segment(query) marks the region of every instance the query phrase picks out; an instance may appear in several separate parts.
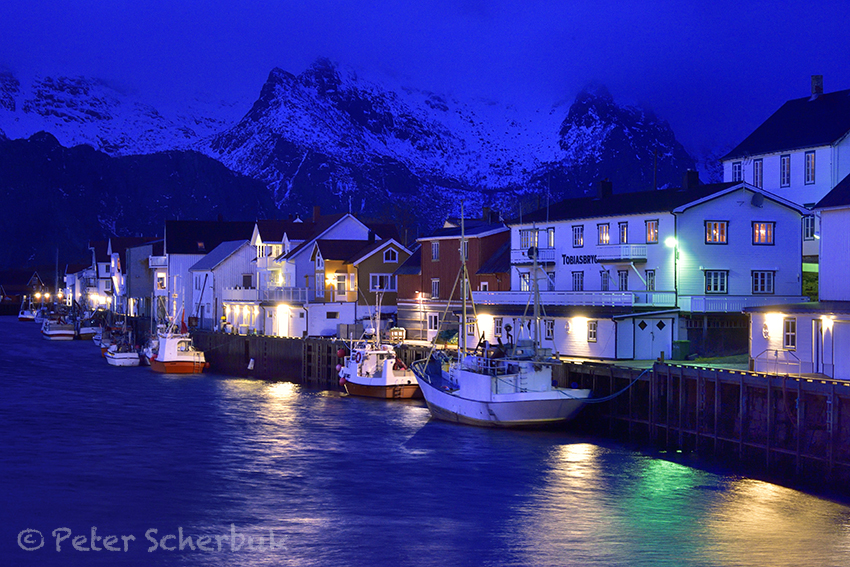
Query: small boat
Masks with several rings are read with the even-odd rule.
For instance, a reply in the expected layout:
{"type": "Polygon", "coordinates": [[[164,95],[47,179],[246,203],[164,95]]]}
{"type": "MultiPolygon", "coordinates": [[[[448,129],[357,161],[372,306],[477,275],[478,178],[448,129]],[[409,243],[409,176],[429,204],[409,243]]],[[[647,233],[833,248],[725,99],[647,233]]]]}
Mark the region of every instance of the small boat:
{"type": "Polygon", "coordinates": [[[141,363],[146,366],[150,366],[150,360],[158,353],[159,345],[159,336],[155,335],[150,337],[140,352],[141,363]]]}
{"type": "Polygon", "coordinates": [[[65,341],[73,340],[75,335],[75,329],[73,324],[66,323],[61,319],[44,319],[41,330],[43,338],[50,340],[65,341]]]}
{"type": "Polygon", "coordinates": [[[27,301],[27,296],[25,296],[23,300],[19,311],[18,318],[19,321],[23,321],[30,322],[35,321],[36,310],[32,304],[31,300],[27,301]]]}
{"type": "Polygon", "coordinates": [[[392,345],[362,341],[352,347],[350,355],[344,357],[344,364],[339,367],[340,383],[349,395],[388,399],[402,399],[421,398],[422,394],[413,372],[398,358],[392,345]]]}
{"type": "Polygon", "coordinates": [[[191,336],[187,334],[178,334],[169,332],[158,335],[158,349],[156,353],[151,355],[150,364],[152,370],[162,373],[187,374],[201,374],[209,365],[204,358],[204,353],[194,347],[191,336]]]}
{"type": "Polygon", "coordinates": [[[112,344],[105,353],[105,357],[108,363],[113,366],[139,366],[140,362],[140,358],[139,353],[126,344],[112,344]]]}
{"type": "Polygon", "coordinates": [[[92,319],[84,319],[79,321],[78,338],[85,340],[93,339],[99,334],[103,332],[99,322],[92,319]]]}

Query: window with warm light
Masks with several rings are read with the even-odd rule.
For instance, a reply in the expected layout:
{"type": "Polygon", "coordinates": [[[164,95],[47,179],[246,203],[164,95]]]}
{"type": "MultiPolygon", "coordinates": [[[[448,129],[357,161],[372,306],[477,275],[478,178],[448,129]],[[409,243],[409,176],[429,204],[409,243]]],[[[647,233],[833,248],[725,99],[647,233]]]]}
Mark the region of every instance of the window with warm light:
{"type": "Polygon", "coordinates": [[[550,227],[546,229],[546,248],[555,248],[555,231],[554,227],[550,227]]]}
{"type": "Polygon", "coordinates": [[[658,243],[659,239],[658,230],[658,220],[649,220],[645,221],[646,231],[646,243],[651,244],[658,243]]]}
{"type": "Polygon", "coordinates": [[[537,246],[538,240],[538,231],[535,229],[523,229],[519,231],[520,241],[520,248],[525,249],[533,246],[537,246]]]}
{"type": "Polygon", "coordinates": [[[752,271],[752,292],[755,294],[774,294],[774,277],[775,273],[772,271],[752,271]]]}
{"type": "Polygon", "coordinates": [[[573,247],[576,248],[583,247],[584,241],[584,225],[578,225],[576,226],[572,226],[573,238],[573,247]]]}
{"type": "Polygon", "coordinates": [[[707,244],[727,244],[728,221],[706,221],[705,224],[706,231],[705,242],[707,244]]]}
{"type": "Polygon", "coordinates": [[[608,223],[598,224],[598,244],[602,245],[606,245],[610,243],[610,227],[608,223]]]}
{"type": "Polygon", "coordinates": [[[760,221],[752,223],[753,231],[753,245],[774,245],[774,232],[775,222],[763,222],[760,221]]]}

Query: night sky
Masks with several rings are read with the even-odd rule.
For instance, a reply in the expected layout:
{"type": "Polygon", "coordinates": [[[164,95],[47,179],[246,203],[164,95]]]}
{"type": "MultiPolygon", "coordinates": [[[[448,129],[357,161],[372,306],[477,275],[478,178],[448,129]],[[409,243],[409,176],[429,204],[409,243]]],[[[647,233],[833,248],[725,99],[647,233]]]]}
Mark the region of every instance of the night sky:
{"type": "Polygon", "coordinates": [[[415,87],[465,96],[481,96],[535,109],[547,109],[557,102],[569,102],[588,83],[604,83],[619,103],[642,104],[668,120],[689,151],[733,146],[788,99],[809,95],[811,74],[823,74],[826,92],[850,88],[850,68],[847,57],[849,1],[778,1],[763,2],[662,0],[658,1],[446,0],[335,1],[329,0],[220,1],[16,0],[5,2],[0,15],[0,65],[20,74],[80,74],[102,78],[118,87],[137,90],[155,99],[179,98],[200,90],[226,98],[255,99],[270,70],[276,66],[297,74],[322,55],[366,72],[387,74],[415,87]]]}

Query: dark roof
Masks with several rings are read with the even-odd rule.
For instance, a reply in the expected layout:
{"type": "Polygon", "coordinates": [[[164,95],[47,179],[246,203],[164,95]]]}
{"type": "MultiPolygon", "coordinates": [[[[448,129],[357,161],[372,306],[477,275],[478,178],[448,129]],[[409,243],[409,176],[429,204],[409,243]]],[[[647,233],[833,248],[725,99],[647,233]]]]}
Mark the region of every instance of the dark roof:
{"type": "Polygon", "coordinates": [[[223,242],[190,267],[190,271],[212,270],[222,262],[233,254],[242,246],[248,243],[247,239],[234,241],[223,242]]]}
{"type": "Polygon", "coordinates": [[[109,242],[106,240],[101,241],[90,241],[88,246],[90,249],[94,249],[95,258],[95,262],[101,263],[105,263],[110,261],[108,254],[108,246],[109,242]]]}
{"type": "Polygon", "coordinates": [[[370,243],[364,240],[325,240],[321,239],[316,241],[322,255],[325,260],[335,260],[349,262],[363,255],[369,249],[376,249],[381,243],[370,243]]]}
{"type": "Polygon", "coordinates": [[[111,245],[112,253],[118,253],[119,255],[121,266],[126,266],[126,249],[142,245],[157,240],[157,237],[111,237],[109,241],[111,245]]]}
{"type": "Polygon", "coordinates": [[[383,240],[395,239],[395,240],[400,242],[400,237],[396,225],[385,223],[364,223],[376,236],[376,238],[383,240]]]}
{"type": "Polygon", "coordinates": [[[284,234],[288,235],[289,240],[302,241],[307,239],[316,231],[316,226],[312,221],[276,220],[259,220],[256,224],[261,238],[265,242],[282,242],[284,234]]]}
{"type": "Polygon", "coordinates": [[[840,207],[850,205],[850,174],[842,180],[814,206],[816,209],[821,208],[840,207]]]}
{"type": "Polygon", "coordinates": [[[5,288],[8,294],[12,290],[18,290],[25,291],[32,288],[45,286],[37,272],[32,270],[7,270],[0,273],[0,284],[5,288]]]}
{"type": "Polygon", "coordinates": [[[417,246],[405,262],[404,261],[394,273],[394,275],[417,275],[421,274],[421,254],[422,250],[421,246],[417,246]]]}
{"type": "MultiPolygon", "coordinates": [[[[465,224],[464,231],[464,236],[468,238],[475,237],[494,231],[502,229],[508,230],[504,223],[483,223],[479,222],[471,226],[465,224]]],[[[433,232],[426,236],[416,239],[419,241],[425,241],[436,238],[452,238],[461,236],[461,227],[448,227],[446,228],[441,228],[433,232]]]]}
{"type": "Polygon", "coordinates": [[[489,258],[485,261],[476,273],[477,275],[488,274],[492,274],[509,273],[511,268],[510,259],[510,241],[507,241],[489,258]]]}
{"type": "MultiPolygon", "coordinates": [[[[344,214],[321,216],[315,226],[313,233],[308,237],[299,245],[293,249],[287,254],[283,254],[277,258],[292,257],[299,253],[305,248],[311,245],[314,239],[320,235],[346,215],[344,214]]],[[[374,233],[376,240],[383,240],[394,239],[398,241],[398,235],[397,230],[394,225],[388,224],[380,224],[364,223],[352,215],[357,220],[360,222],[374,233]]],[[[368,241],[360,240],[362,241],[353,241],[363,243],[368,241]]]]}
{"type": "Polygon", "coordinates": [[[837,141],[850,131],[850,89],[819,95],[815,98],[807,97],[788,101],[737,146],[721,159],[725,160],[780,151],[788,151],[802,148],[829,145],[837,141]]]}
{"type": "Polygon", "coordinates": [[[165,248],[168,254],[207,254],[224,241],[247,240],[251,238],[255,223],[238,221],[173,221],[166,221],[165,232],[165,248]]]}
{"type": "Polygon", "coordinates": [[[71,274],[76,274],[81,272],[92,267],[90,264],[76,263],[67,263],[65,269],[64,274],[68,275],[71,274]]]}
{"type": "MultiPolygon", "coordinates": [[[[548,209],[544,208],[522,216],[521,222],[525,223],[580,219],[657,212],[670,212],[680,206],[703,198],[738,184],[741,182],[728,182],[702,185],[686,190],[677,188],[638,192],[613,194],[601,197],[592,196],[569,199],[550,205],[548,209]]],[[[520,224],[520,218],[508,220],[506,224],[520,224]]]]}
{"type": "Polygon", "coordinates": [[[763,313],[770,312],[793,313],[817,313],[828,314],[833,313],[850,314],[850,301],[821,301],[817,302],[810,302],[776,305],[771,305],[744,307],[743,312],[763,313]]]}

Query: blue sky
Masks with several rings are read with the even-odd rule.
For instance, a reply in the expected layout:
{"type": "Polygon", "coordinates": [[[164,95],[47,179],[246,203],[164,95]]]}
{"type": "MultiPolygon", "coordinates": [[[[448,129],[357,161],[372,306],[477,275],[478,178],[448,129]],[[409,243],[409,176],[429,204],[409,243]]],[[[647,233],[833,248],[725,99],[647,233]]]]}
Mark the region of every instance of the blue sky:
{"type": "Polygon", "coordinates": [[[572,98],[590,81],[605,84],[618,102],[646,105],[668,121],[689,150],[735,144],[787,100],[808,95],[811,74],[823,74],[826,92],[850,88],[846,25],[850,8],[848,1],[814,2],[797,0],[762,2],[664,0],[639,2],[619,1],[392,0],[388,1],[277,0],[204,1],[46,0],[5,2],[0,20],[0,64],[16,72],[89,75],[159,96],[177,96],[197,90],[229,96],[255,97],[271,69],[276,66],[297,74],[322,55],[356,68],[394,74],[413,86],[462,95],[482,96],[541,109],[572,98]]]}

